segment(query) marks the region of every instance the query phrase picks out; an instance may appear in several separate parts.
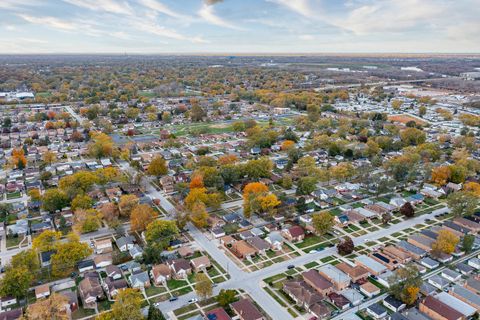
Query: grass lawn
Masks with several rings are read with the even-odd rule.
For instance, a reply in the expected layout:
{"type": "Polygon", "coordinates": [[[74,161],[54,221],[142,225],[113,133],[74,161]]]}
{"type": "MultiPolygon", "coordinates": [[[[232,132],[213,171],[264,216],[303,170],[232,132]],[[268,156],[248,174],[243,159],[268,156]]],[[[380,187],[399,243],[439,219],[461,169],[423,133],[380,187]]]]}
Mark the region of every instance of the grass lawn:
{"type": "Polygon", "coordinates": [[[167,285],[170,290],[176,289],[187,285],[188,284],[187,281],[181,280],[172,279],[167,281],[167,285]]]}
{"type": "Polygon", "coordinates": [[[146,293],[148,297],[155,295],[165,292],[166,292],[166,288],[162,287],[157,287],[152,285],[148,288],[146,288],[146,293]]]}
{"type": "Polygon", "coordinates": [[[184,288],[174,291],[171,293],[175,296],[180,296],[188,293],[192,291],[193,291],[193,289],[189,287],[184,287],[184,288]]]}
{"type": "Polygon", "coordinates": [[[6,244],[7,248],[14,247],[18,247],[19,243],[23,240],[23,237],[7,237],[6,240],[6,244]]]}
{"type": "Polygon", "coordinates": [[[73,313],[72,314],[72,319],[80,319],[85,317],[92,316],[95,314],[95,310],[91,309],[87,309],[79,308],[73,313]]]}
{"type": "Polygon", "coordinates": [[[313,261],[304,265],[306,267],[304,268],[310,269],[315,267],[319,265],[317,262],[313,261]]]}
{"type": "Polygon", "coordinates": [[[301,242],[296,244],[297,247],[299,248],[303,248],[311,246],[317,244],[323,240],[318,236],[314,235],[312,235],[307,237],[301,242]]]}
{"type": "Polygon", "coordinates": [[[320,262],[327,263],[335,259],[333,256],[328,256],[326,257],[325,257],[319,260],[322,261],[320,262]]]}
{"type": "Polygon", "coordinates": [[[282,279],[285,278],[285,274],[281,273],[283,274],[278,274],[268,278],[265,278],[263,281],[267,283],[274,282],[282,279]]]}
{"type": "Polygon", "coordinates": [[[16,191],[18,192],[7,193],[6,198],[7,196],[7,200],[19,198],[21,197],[21,193],[20,191],[16,191]]]}
{"type": "Polygon", "coordinates": [[[181,315],[197,309],[197,308],[195,304],[190,304],[175,310],[172,312],[176,315],[181,315]]]}

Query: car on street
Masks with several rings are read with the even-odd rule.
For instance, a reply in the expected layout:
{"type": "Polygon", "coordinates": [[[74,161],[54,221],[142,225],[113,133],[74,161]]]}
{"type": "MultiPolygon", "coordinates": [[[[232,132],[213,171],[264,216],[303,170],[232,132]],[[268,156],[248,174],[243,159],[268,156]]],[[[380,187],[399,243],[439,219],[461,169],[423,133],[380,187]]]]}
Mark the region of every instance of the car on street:
{"type": "Polygon", "coordinates": [[[287,269],[292,269],[296,267],[293,265],[289,265],[288,264],[287,269]]]}
{"type": "Polygon", "coordinates": [[[173,296],[168,300],[171,302],[178,300],[178,297],[174,296],[173,296]]]}
{"type": "Polygon", "coordinates": [[[198,299],[197,298],[193,298],[187,301],[189,302],[187,303],[192,304],[198,302],[198,299]]]}

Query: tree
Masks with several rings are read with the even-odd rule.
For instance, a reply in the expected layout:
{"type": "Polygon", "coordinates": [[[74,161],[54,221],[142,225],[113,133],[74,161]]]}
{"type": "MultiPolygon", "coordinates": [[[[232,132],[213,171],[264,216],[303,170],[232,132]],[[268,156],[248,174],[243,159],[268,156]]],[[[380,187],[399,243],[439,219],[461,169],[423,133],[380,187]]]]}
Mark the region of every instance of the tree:
{"type": "Polygon", "coordinates": [[[450,254],[454,252],[457,245],[459,241],[459,237],[458,237],[450,231],[448,230],[440,230],[437,237],[435,242],[432,245],[432,252],[450,254]]]}
{"type": "Polygon", "coordinates": [[[221,289],[217,297],[216,296],[216,300],[220,306],[225,308],[235,301],[236,301],[236,292],[235,290],[227,289],[221,289]]]}
{"type": "Polygon", "coordinates": [[[125,217],[129,217],[133,209],[137,206],[139,202],[139,198],[136,195],[132,194],[129,194],[125,195],[121,195],[118,207],[119,209],[120,215],[125,217]]]}
{"type": "Polygon", "coordinates": [[[57,188],[54,189],[49,189],[45,191],[42,197],[42,206],[44,210],[51,212],[55,212],[56,210],[60,210],[69,205],[69,199],[65,192],[57,188]]]}
{"type": "Polygon", "coordinates": [[[115,145],[112,139],[108,135],[101,132],[92,131],[90,134],[91,138],[88,148],[90,156],[96,158],[100,158],[107,157],[115,155],[115,145]]]}
{"type": "Polygon", "coordinates": [[[291,140],[284,140],[281,145],[281,149],[285,151],[287,151],[293,148],[295,144],[295,142],[291,140]]]}
{"type": "Polygon", "coordinates": [[[179,231],[175,221],[171,220],[155,220],[148,225],[145,232],[145,238],[148,245],[156,245],[161,248],[164,249],[169,245],[170,241],[175,239],[178,235],[179,231]]]}
{"type": "Polygon", "coordinates": [[[476,182],[471,181],[464,184],[464,188],[462,188],[466,191],[471,192],[478,197],[480,197],[480,184],[476,182]]]}
{"type": "Polygon", "coordinates": [[[72,211],[76,211],[78,209],[88,209],[92,208],[93,204],[93,202],[92,198],[85,194],[79,194],[72,200],[71,205],[71,207],[72,211]]]}
{"type": "Polygon", "coordinates": [[[195,279],[195,290],[198,296],[202,299],[204,299],[212,295],[212,283],[208,276],[204,273],[201,272],[196,274],[195,279]]]}
{"type": "Polygon", "coordinates": [[[431,178],[432,182],[438,185],[444,185],[450,180],[451,174],[451,170],[449,166],[439,166],[434,168],[433,167],[431,174],[431,178]]]}
{"type": "Polygon", "coordinates": [[[304,197],[299,197],[297,200],[296,204],[295,206],[299,214],[301,215],[305,213],[308,207],[306,203],[306,201],[304,197]]]}
{"type": "Polygon", "coordinates": [[[33,249],[39,252],[43,252],[51,250],[53,250],[55,247],[56,242],[60,239],[62,235],[61,232],[50,230],[45,230],[39,235],[33,239],[32,245],[33,249]]]}
{"type": "Polygon", "coordinates": [[[152,159],[147,169],[147,174],[149,175],[158,177],[164,175],[168,173],[168,169],[166,163],[166,162],[161,156],[157,156],[152,159]]]}
{"type": "Polygon", "coordinates": [[[415,210],[413,206],[412,206],[410,202],[406,202],[406,203],[402,205],[400,209],[400,213],[406,217],[409,218],[413,217],[415,214],[415,210]]]}
{"type": "Polygon", "coordinates": [[[419,116],[422,117],[426,114],[427,110],[426,106],[422,105],[419,108],[419,116]]]}
{"type": "Polygon", "coordinates": [[[162,313],[159,309],[155,307],[153,303],[149,305],[147,320],[166,320],[162,313]]]}
{"type": "Polygon", "coordinates": [[[20,148],[14,148],[12,151],[11,159],[10,160],[12,165],[17,168],[21,170],[25,168],[27,164],[27,160],[24,153],[24,149],[20,148]]]}
{"type": "Polygon", "coordinates": [[[470,234],[468,234],[464,236],[462,240],[462,250],[466,253],[468,253],[472,251],[473,245],[475,241],[475,236],[470,234]]]}
{"type": "Polygon", "coordinates": [[[96,231],[100,228],[102,224],[101,219],[101,213],[95,209],[77,209],[74,214],[74,219],[73,230],[78,234],[91,232],[96,231]]]}
{"type": "Polygon", "coordinates": [[[50,165],[50,164],[54,163],[57,159],[57,158],[56,154],[50,151],[47,151],[43,154],[42,159],[45,163],[50,165]]]}
{"type": "Polygon", "coordinates": [[[391,107],[395,110],[397,111],[400,110],[401,106],[403,105],[403,101],[399,100],[392,100],[391,103],[391,107]]]}
{"type": "Polygon", "coordinates": [[[414,145],[419,145],[425,142],[426,140],[426,136],[425,132],[416,128],[406,128],[400,132],[400,137],[405,146],[414,145]]]}
{"type": "Polygon", "coordinates": [[[32,201],[40,201],[41,199],[41,194],[39,189],[38,188],[34,188],[30,190],[29,189],[28,194],[32,201]]]}
{"type": "Polygon", "coordinates": [[[200,188],[204,188],[203,176],[199,174],[196,174],[195,176],[194,174],[189,185],[190,190],[191,189],[200,188]]]}
{"type": "Polygon", "coordinates": [[[355,174],[355,170],[352,164],[351,164],[347,162],[343,162],[339,164],[330,168],[330,173],[333,178],[337,180],[345,180],[351,177],[355,174]]]}
{"type": "Polygon", "coordinates": [[[330,231],[333,227],[335,223],[334,216],[329,213],[330,212],[324,211],[322,212],[313,214],[312,217],[312,225],[317,233],[321,235],[323,235],[330,231]]]}
{"type": "Polygon", "coordinates": [[[208,224],[208,219],[209,217],[205,204],[201,202],[196,202],[192,207],[191,209],[190,220],[196,227],[201,228],[205,228],[208,224]]]}
{"type": "Polygon", "coordinates": [[[138,204],[131,212],[130,217],[131,229],[134,231],[144,231],[149,224],[158,216],[157,212],[150,206],[146,204],[138,204]]]}
{"type": "Polygon", "coordinates": [[[52,274],[56,277],[65,277],[71,273],[75,268],[77,263],[82,260],[89,256],[93,251],[86,242],[80,242],[80,238],[76,235],[72,233],[69,233],[67,242],[58,242],[55,246],[56,253],[52,255],[51,262],[52,274]]]}
{"type": "Polygon", "coordinates": [[[38,255],[33,249],[30,249],[22,251],[11,257],[10,264],[12,268],[21,268],[23,267],[30,271],[29,272],[34,274],[39,271],[40,267],[40,265],[38,255]]]}
{"type": "Polygon", "coordinates": [[[260,208],[256,206],[258,205],[257,198],[262,195],[268,193],[268,187],[264,184],[260,182],[253,182],[248,184],[244,187],[243,194],[244,204],[243,202],[244,212],[244,216],[249,217],[252,212],[257,212],[260,208]]]}
{"type": "Polygon", "coordinates": [[[471,192],[465,191],[459,191],[450,194],[447,198],[447,203],[452,212],[456,216],[468,216],[472,215],[475,211],[479,204],[479,198],[471,192]]]}
{"type": "Polygon", "coordinates": [[[388,280],[390,284],[390,293],[397,299],[403,302],[408,305],[413,305],[416,301],[420,286],[421,286],[423,281],[416,266],[412,264],[409,264],[404,267],[397,270],[388,280]]]}
{"type": "Polygon", "coordinates": [[[144,318],[141,310],[143,298],[142,295],[138,289],[126,288],[118,292],[115,303],[112,306],[110,314],[112,320],[143,320],[144,318]]]}
{"type": "Polygon", "coordinates": [[[7,266],[3,277],[0,281],[0,294],[3,296],[12,296],[18,299],[22,298],[26,296],[31,283],[34,278],[34,274],[24,266],[16,267],[7,266]]]}
{"type": "Polygon", "coordinates": [[[25,319],[32,320],[54,319],[57,320],[65,320],[69,319],[68,313],[66,311],[66,305],[68,305],[68,301],[67,297],[61,294],[57,293],[52,293],[47,299],[39,300],[35,303],[28,306],[25,315],[25,319]]]}
{"type": "Polygon", "coordinates": [[[119,216],[119,212],[118,207],[115,203],[111,202],[108,202],[104,204],[99,208],[101,214],[103,218],[107,223],[110,227],[114,227],[118,225],[119,221],[118,220],[119,216]]]}
{"type": "Polygon", "coordinates": [[[342,241],[337,244],[337,250],[340,255],[346,255],[351,254],[354,250],[354,245],[353,241],[350,237],[346,236],[342,241]]]}
{"type": "Polygon", "coordinates": [[[307,177],[303,177],[298,180],[297,185],[296,194],[299,195],[308,195],[314,191],[315,191],[317,182],[317,178],[308,176],[307,177]]]}

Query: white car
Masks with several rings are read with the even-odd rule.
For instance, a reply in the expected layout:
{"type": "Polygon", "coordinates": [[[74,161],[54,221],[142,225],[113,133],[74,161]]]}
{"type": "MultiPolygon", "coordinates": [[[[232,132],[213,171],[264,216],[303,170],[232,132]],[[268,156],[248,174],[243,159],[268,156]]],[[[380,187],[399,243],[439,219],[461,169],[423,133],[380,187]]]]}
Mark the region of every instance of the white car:
{"type": "Polygon", "coordinates": [[[310,254],[314,254],[318,252],[318,251],[314,249],[309,251],[310,254]]]}
{"type": "Polygon", "coordinates": [[[197,298],[193,298],[189,300],[188,303],[191,304],[198,302],[198,299],[197,298]]]}

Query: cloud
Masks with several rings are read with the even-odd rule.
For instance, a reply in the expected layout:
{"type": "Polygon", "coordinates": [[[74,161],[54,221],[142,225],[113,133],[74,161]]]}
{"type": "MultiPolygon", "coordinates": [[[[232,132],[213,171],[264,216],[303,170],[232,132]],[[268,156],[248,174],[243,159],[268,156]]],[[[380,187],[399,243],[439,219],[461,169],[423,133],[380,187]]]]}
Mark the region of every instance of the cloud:
{"type": "Polygon", "coordinates": [[[128,23],[134,28],[141,31],[146,32],[160,36],[173,39],[180,40],[184,40],[189,41],[195,43],[206,43],[208,42],[200,37],[188,37],[172,29],[166,28],[155,23],[151,21],[138,19],[133,19],[128,23]]]}
{"type": "Polygon", "coordinates": [[[60,30],[65,31],[73,31],[77,30],[78,26],[74,23],[56,18],[54,17],[37,17],[25,14],[18,14],[19,17],[28,22],[34,24],[43,25],[51,28],[60,30]]]}
{"type": "Polygon", "coordinates": [[[134,15],[133,9],[125,2],[118,2],[114,0],[63,0],[64,2],[80,7],[88,9],[94,11],[101,11],[109,13],[117,14],[130,15],[134,15]]]}
{"type": "Polygon", "coordinates": [[[314,17],[314,15],[312,9],[310,8],[308,0],[269,0],[267,1],[272,2],[285,7],[303,16],[308,17],[314,17]]]}
{"type": "Polygon", "coordinates": [[[183,19],[187,19],[190,18],[182,14],[176,12],[167,7],[166,5],[158,1],[154,0],[139,0],[139,3],[148,8],[158,13],[161,13],[174,18],[183,19]]]}
{"type": "MultiPolygon", "coordinates": [[[[199,16],[205,21],[211,24],[226,28],[238,30],[243,30],[243,29],[225,20],[219,16],[215,14],[214,8],[212,4],[209,4],[205,2],[202,6],[198,13],[199,16]]],[[[220,1],[216,1],[215,3],[219,2],[220,1]]]]}
{"type": "Polygon", "coordinates": [[[41,4],[36,0],[1,0],[0,3],[0,8],[5,9],[14,10],[19,9],[26,6],[35,6],[41,4]]]}

